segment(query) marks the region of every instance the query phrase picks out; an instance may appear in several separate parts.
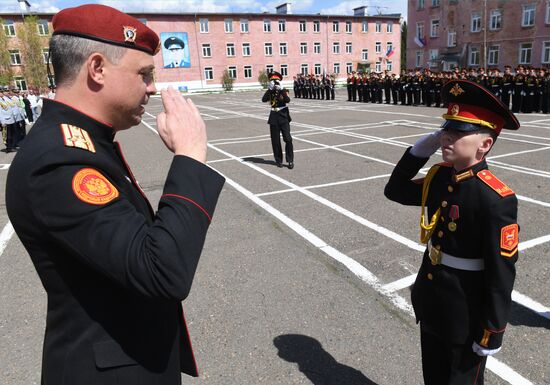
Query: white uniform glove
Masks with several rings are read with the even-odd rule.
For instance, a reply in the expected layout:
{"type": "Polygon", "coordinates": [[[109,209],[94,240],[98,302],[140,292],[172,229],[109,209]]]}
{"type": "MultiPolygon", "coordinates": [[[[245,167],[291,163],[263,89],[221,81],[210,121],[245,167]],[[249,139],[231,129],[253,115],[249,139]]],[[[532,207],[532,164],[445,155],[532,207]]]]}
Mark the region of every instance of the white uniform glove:
{"type": "Polygon", "coordinates": [[[268,87],[269,90],[273,90],[275,87],[275,83],[274,81],[270,81],[268,87]]]}
{"type": "Polygon", "coordinates": [[[486,349],[481,347],[480,345],[475,342],[473,342],[472,349],[478,356],[491,356],[497,353],[501,350],[501,347],[500,347],[496,349],[486,349]]]}
{"type": "Polygon", "coordinates": [[[442,133],[441,129],[419,139],[413,146],[410,151],[413,156],[421,158],[428,158],[436,152],[441,146],[440,140],[442,133]]]}

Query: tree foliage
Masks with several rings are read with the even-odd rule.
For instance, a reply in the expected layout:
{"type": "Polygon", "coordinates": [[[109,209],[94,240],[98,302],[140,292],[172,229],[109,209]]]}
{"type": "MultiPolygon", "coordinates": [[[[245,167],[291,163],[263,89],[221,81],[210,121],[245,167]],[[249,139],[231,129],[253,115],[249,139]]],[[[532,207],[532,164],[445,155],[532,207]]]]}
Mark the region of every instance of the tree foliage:
{"type": "Polygon", "coordinates": [[[406,69],[407,61],[406,63],[407,57],[407,34],[408,30],[407,23],[408,22],[404,21],[401,28],[401,69],[406,69]]]}
{"type": "Polygon", "coordinates": [[[223,87],[225,91],[231,91],[233,88],[234,79],[231,77],[229,71],[226,69],[225,69],[222,75],[222,87],[223,87]]]}
{"type": "Polygon", "coordinates": [[[13,69],[12,71],[10,56],[8,44],[9,39],[6,35],[3,29],[4,20],[0,17],[0,26],[2,26],[2,30],[0,30],[0,85],[9,85],[13,77],[13,69]]]}
{"type": "Polygon", "coordinates": [[[38,30],[38,18],[35,16],[26,16],[20,30],[22,49],[24,60],[22,60],[23,74],[28,84],[38,88],[43,88],[48,86],[46,65],[44,64],[43,47],[43,41],[37,32],[38,30]]]}
{"type": "Polygon", "coordinates": [[[260,70],[259,73],[258,78],[258,82],[261,84],[262,88],[266,89],[268,87],[269,79],[268,75],[265,70],[260,70]]]}

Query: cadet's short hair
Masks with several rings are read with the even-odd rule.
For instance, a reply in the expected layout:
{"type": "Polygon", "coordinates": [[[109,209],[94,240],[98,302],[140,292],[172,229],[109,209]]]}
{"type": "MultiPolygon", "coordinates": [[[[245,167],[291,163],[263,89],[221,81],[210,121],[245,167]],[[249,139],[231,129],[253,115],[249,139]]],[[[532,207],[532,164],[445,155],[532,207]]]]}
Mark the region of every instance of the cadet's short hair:
{"type": "Polygon", "coordinates": [[[117,65],[126,52],[126,48],[89,39],[68,35],[59,34],[52,37],[50,41],[49,55],[55,74],[55,81],[57,85],[69,85],[74,82],[84,63],[92,53],[98,53],[102,54],[113,64],[117,65]]]}

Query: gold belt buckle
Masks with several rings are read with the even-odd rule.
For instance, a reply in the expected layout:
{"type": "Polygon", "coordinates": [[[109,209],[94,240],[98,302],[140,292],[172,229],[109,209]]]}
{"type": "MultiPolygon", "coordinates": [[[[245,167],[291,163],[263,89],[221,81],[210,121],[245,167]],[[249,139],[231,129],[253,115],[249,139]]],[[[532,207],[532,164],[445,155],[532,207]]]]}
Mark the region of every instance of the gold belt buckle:
{"type": "Polygon", "coordinates": [[[429,257],[431,261],[432,265],[439,265],[441,262],[441,251],[432,246],[430,246],[429,257]]]}

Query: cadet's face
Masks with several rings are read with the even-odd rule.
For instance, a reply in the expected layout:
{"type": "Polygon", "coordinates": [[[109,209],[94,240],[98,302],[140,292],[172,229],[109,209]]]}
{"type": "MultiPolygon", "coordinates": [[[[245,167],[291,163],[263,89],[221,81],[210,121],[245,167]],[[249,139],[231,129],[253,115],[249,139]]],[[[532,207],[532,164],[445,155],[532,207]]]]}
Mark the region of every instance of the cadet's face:
{"type": "Polygon", "coordinates": [[[132,49],[128,49],[118,65],[108,64],[107,67],[109,77],[105,83],[107,98],[106,103],[110,103],[111,117],[111,122],[117,131],[129,128],[140,123],[145,110],[144,106],[148,103],[149,97],[157,92],[154,82],[154,70],[153,57],[144,52],[132,49]]]}
{"type": "Polygon", "coordinates": [[[465,169],[478,162],[478,152],[482,146],[484,141],[488,138],[487,134],[476,132],[463,132],[449,129],[445,129],[441,138],[441,145],[442,157],[444,161],[452,163],[457,170],[465,169]]]}

